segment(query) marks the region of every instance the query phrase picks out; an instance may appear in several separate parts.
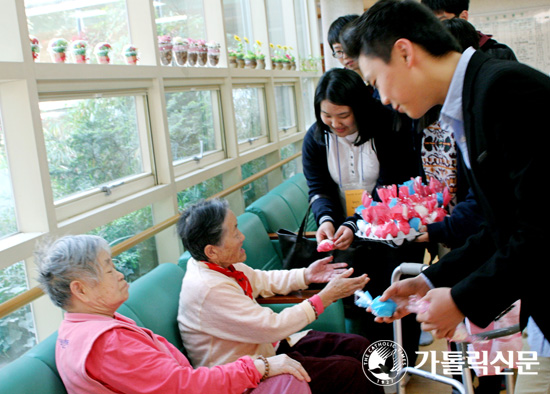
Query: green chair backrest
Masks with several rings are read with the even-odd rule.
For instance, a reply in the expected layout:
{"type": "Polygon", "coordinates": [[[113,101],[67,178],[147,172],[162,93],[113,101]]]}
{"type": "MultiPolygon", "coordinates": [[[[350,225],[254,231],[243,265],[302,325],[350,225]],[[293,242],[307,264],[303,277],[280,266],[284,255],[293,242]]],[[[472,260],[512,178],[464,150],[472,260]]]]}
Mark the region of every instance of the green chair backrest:
{"type": "Polygon", "coordinates": [[[237,217],[238,225],[239,230],[244,234],[245,238],[243,246],[247,254],[246,264],[252,268],[264,270],[276,270],[283,269],[280,255],[276,251],[259,217],[254,214],[249,212],[245,212],[237,217]]]}
{"type": "Polygon", "coordinates": [[[289,204],[281,196],[270,192],[257,200],[247,207],[244,211],[257,215],[261,221],[265,229],[269,233],[274,233],[281,229],[286,229],[292,231],[297,231],[301,223],[296,218],[289,204]]]}

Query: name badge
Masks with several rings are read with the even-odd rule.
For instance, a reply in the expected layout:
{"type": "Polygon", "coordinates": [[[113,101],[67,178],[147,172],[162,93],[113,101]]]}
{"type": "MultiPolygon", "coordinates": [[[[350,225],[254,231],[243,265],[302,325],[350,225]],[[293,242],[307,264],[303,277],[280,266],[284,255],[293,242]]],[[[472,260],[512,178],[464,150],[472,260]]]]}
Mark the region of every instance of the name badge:
{"type": "Polygon", "coordinates": [[[350,190],[345,190],[345,194],[346,214],[348,216],[353,216],[357,207],[361,205],[361,200],[364,189],[354,189],[350,190]]]}

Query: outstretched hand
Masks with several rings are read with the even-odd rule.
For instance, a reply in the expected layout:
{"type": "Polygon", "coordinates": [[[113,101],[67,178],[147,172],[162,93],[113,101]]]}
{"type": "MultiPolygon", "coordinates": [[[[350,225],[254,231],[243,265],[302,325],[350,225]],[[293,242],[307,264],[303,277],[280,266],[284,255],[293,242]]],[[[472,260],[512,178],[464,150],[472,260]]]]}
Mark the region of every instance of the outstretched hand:
{"type": "Polygon", "coordinates": [[[345,267],[347,267],[347,263],[342,262],[340,263],[331,263],[333,256],[329,256],[322,259],[317,260],[311,264],[307,268],[305,272],[305,276],[306,284],[308,285],[311,283],[324,283],[328,282],[333,278],[342,273],[345,272],[345,267]]]}
{"type": "MultiPolygon", "coordinates": [[[[374,321],[381,323],[383,322],[388,323],[392,323],[394,320],[399,319],[409,314],[410,312],[407,308],[409,301],[409,297],[412,295],[417,295],[422,298],[430,289],[430,288],[423,278],[420,275],[414,278],[407,279],[393,283],[381,296],[380,301],[386,301],[391,298],[397,305],[396,311],[394,313],[391,317],[375,317],[374,321]]],[[[371,311],[369,306],[366,311],[371,311]]]]}
{"type": "Polygon", "coordinates": [[[353,268],[349,268],[342,273],[337,275],[332,279],[328,283],[318,294],[322,301],[324,306],[326,307],[339,299],[352,295],[355,291],[363,289],[370,279],[366,274],[356,277],[350,277],[353,273],[353,268]]]}

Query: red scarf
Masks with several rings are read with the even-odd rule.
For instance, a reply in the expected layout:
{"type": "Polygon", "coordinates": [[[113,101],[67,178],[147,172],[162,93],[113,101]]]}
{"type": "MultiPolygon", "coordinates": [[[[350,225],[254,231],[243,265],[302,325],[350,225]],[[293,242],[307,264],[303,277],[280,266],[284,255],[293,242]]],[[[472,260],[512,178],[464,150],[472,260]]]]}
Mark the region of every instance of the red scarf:
{"type": "Polygon", "coordinates": [[[244,273],[235,269],[233,265],[231,265],[227,268],[224,268],[216,264],[203,261],[207,267],[213,270],[221,273],[227,276],[235,279],[246,295],[253,299],[252,288],[248,278],[244,273]]]}

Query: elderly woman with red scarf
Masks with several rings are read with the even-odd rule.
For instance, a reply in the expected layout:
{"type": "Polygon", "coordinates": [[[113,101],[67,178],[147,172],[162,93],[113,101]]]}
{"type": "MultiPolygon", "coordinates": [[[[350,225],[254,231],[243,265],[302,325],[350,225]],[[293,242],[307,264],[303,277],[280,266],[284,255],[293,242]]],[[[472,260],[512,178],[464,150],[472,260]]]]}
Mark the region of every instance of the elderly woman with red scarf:
{"type": "Polygon", "coordinates": [[[242,248],[244,236],[237,227],[237,219],[224,200],[201,201],[187,209],[181,215],[177,228],[185,248],[191,255],[182,285],[178,321],[183,342],[195,367],[204,366],[210,367],[234,361],[243,356],[264,357],[286,354],[302,364],[312,379],[309,383],[312,393],[346,394],[379,392],[381,388],[370,383],[362,371],[362,356],[369,344],[368,340],[359,335],[321,332],[312,330],[300,331],[319,316],[330,304],[363,288],[369,279],[365,274],[351,279],[352,269],[345,270],[346,263],[331,263],[331,257],[318,260],[305,269],[261,271],[253,269],[243,263],[246,259],[246,251],[242,248]],[[259,296],[266,297],[307,288],[310,283],[327,283],[317,295],[277,313],[258,304],[255,299],[259,296]]]}

